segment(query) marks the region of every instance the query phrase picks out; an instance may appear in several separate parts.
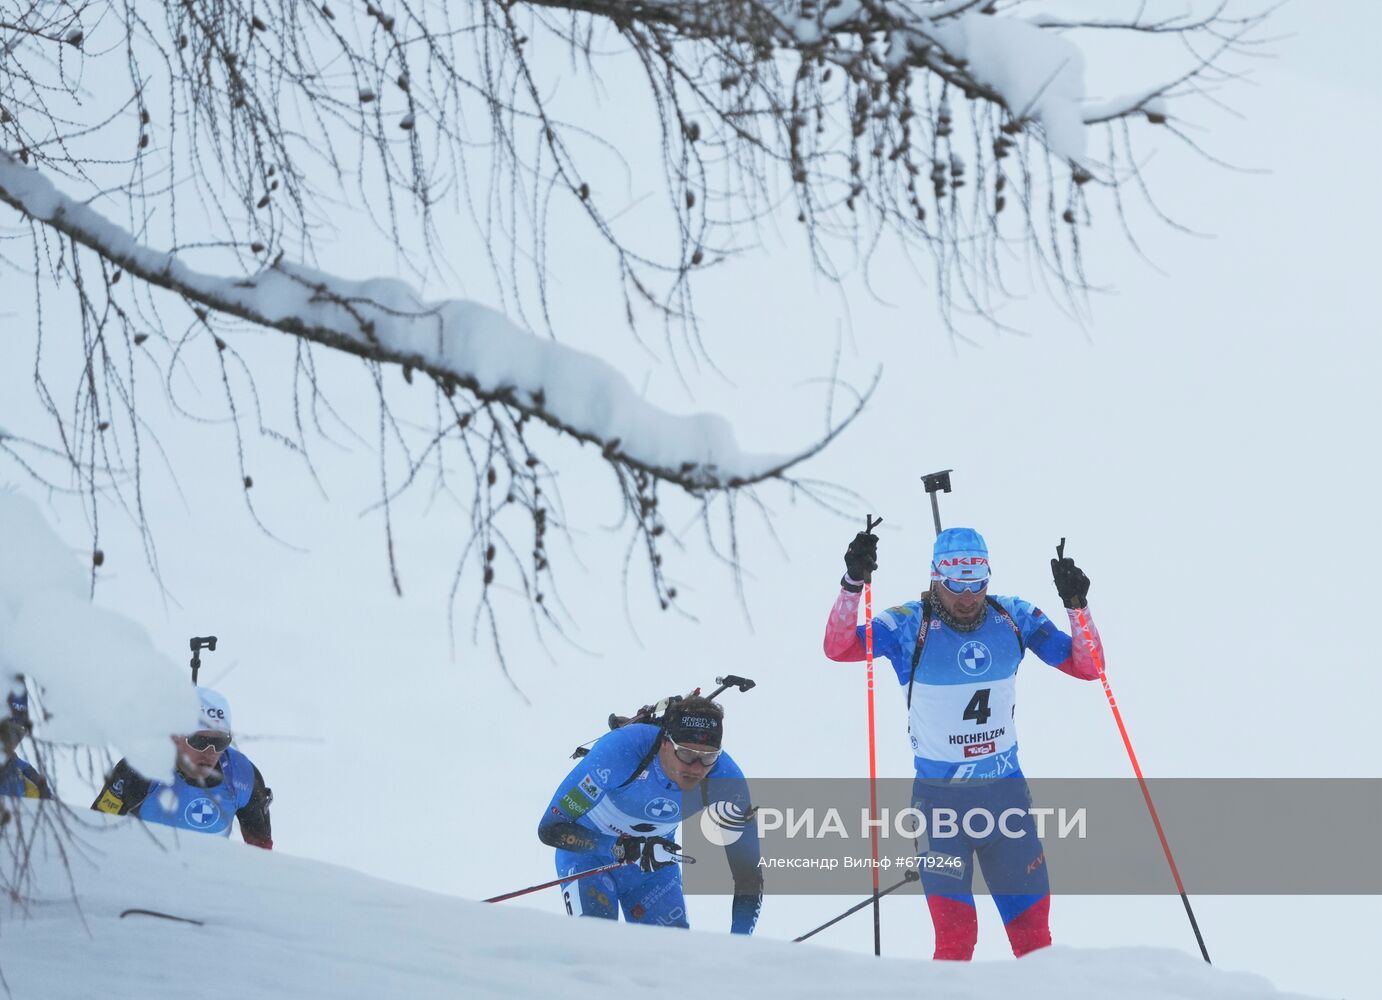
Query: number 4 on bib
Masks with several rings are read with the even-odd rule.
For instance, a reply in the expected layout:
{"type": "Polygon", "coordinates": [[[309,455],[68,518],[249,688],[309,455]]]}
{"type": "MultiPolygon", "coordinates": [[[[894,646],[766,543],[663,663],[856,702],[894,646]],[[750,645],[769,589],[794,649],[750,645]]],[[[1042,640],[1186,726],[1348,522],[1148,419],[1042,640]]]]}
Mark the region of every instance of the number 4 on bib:
{"type": "Polygon", "coordinates": [[[989,703],[990,688],[984,688],[976,691],[963,712],[963,719],[974,721],[976,725],[982,726],[986,723],[991,714],[989,703]]]}

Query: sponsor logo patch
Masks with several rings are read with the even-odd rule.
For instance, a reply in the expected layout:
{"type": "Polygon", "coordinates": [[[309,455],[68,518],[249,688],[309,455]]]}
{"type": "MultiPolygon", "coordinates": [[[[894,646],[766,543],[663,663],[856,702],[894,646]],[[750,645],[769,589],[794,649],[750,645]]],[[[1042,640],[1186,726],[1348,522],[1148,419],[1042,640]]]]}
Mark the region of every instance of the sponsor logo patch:
{"type": "Polygon", "coordinates": [[[996,743],[992,741],[980,744],[964,746],[964,756],[968,758],[985,756],[996,751],[996,743]]]}
{"type": "Polygon", "coordinates": [[[664,796],[660,796],[649,801],[645,807],[645,814],[654,819],[668,819],[675,816],[679,813],[679,806],[677,802],[664,796]]]}
{"type": "Polygon", "coordinates": [[[560,800],[560,807],[571,817],[577,818],[589,811],[593,804],[591,800],[578,788],[572,788],[560,800]]]}
{"type": "Polygon", "coordinates": [[[993,660],[989,648],[980,640],[970,640],[961,646],[957,655],[957,661],[961,670],[968,676],[980,676],[987,672],[992,665],[993,660]]]}
{"type": "Polygon", "coordinates": [[[190,802],[184,810],[184,818],[193,829],[204,829],[215,825],[221,817],[220,809],[212,799],[205,797],[198,797],[190,802]]]}

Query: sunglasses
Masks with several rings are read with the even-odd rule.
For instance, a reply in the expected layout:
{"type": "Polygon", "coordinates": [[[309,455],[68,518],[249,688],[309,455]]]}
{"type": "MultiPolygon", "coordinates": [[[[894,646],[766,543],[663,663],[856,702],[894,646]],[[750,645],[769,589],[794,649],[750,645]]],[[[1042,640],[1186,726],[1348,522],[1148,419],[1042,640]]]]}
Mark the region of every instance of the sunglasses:
{"type": "Polygon", "coordinates": [[[668,735],[666,739],[671,744],[675,757],[684,764],[700,764],[707,767],[714,765],[723,751],[717,749],[706,751],[698,751],[683,747],[668,735]]]}
{"type": "Polygon", "coordinates": [[[225,752],[231,744],[231,736],[223,734],[211,736],[200,734],[194,734],[185,738],[189,747],[196,751],[203,751],[214,748],[219,754],[225,752]]]}
{"type": "Polygon", "coordinates": [[[948,591],[954,594],[979,593],[988,585],[989,579],[985,578],[976,580],[953,580],[949,578],[942,578],[941,582],[948,591]]]}

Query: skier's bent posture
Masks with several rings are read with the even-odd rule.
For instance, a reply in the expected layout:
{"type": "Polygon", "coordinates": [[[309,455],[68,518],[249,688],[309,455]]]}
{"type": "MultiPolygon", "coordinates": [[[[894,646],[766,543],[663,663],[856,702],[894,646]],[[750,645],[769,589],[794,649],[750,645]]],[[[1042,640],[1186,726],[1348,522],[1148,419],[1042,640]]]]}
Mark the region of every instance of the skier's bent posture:
{"type": "MultiPolygon", "coordinates": [[[[891,662],[907,701],[911,744],[915,760],[914,805],[926,819],[925,838],[919,843],[921,879],[935,928],[935,959],[970,960],[978,937],[972,883],[976,855],[1017,957],[1049,944],[1049,882],[1043,849],[1030,810],[1030,795],[1019,763],[1015,721],[1015,683],[1018,666],[1028,648],[1046,663],[1082,680],[1096,679],[1103,650],[1085,602],[1090,582],[1069,557],[1052,560],[1053,577],[1078,641],[1061,631],[1041,610],[1020,598],[988,595],[990,571],[986,542],[973,528],[952,528],[939,533],[934,546],[930,589],[920,599],[885,610],[873,620],[873,651],[891,662]],[[978,810],[994,820],[991,830],[984,817],[968,826],[988,835],[972,836],[963,823],[944,823],[944,816],[963,817],[978,810]]],[[[832,661],[856,661],[865,659],[864,625],[857,625],[859,594],[876,566],[877,536],[860,532],[845,553],[846,573],[826,628],[824,651],[832,661]]]]}
{"type": "Polygon", "coordinates": [[[680,823],[708,807],[715,822],[716,842],[723,842],[734,882],[731,933],[752,934],[761,907],[762,881],[757,825],[751,818],[748,787],[741,769],[723,749],[723,708],[702,696],[672,702],[661,725],[632,723],[602,736],[558,787],[537,829],[542,842],[555,848],[556,873],[563,877],[623,861],[624,865],[602,874],[562,883],[567,911],[575,915],[615,919],[621,906],[627,922],[688,928],[680,865],[671,860],[679,848],[673,838],[680,823]]]}
{"type": "Polygon", "coordinates": [[[210,688],[198,688],[200,711],[197,731],[172,737],[176,747],[176,767],[173,782],[148,779],[136,772],[124,759],[117,763],[92,805],[92,810],[121,815],[135,814],[142,820],[228,837],[233,820],[238,820],[243,840],[254,847],[273,848],[269,811],[272,795],[256,766],[242,753],[230,746],[232,736],[230,708],[223,696],[210,688]]]}
{"type": "Polygon", "coordinates": [[[31,764],[17,756],[16,751],[23,739],[31,733],[32,727],[25,694],[9,693],[7,700],[10,715],[0,720],[0,796],[41,799],[51,799],[52,794],[45,780],[31,764]]]}

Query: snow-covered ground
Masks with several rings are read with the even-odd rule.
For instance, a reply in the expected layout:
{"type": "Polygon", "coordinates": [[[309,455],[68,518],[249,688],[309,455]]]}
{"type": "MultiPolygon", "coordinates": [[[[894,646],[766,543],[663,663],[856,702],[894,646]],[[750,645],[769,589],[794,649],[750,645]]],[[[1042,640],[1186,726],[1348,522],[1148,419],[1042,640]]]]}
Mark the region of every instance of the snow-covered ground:
{"type": "Polygon", "coordinates": [[[209,837],[143,827],[132,821],[93,815],[92,826],[81,832],[68,869],[52,846],[38,853],[33,900],[0,910],[0,970],[14,1000],[73,1000],[207,996],[304,1000],[404,998],[411,1000],[499,997],[702,995],[813,997],[922,997],[971,1000],[1011,997],[1032,1000],[1260,1000],[1291,998],[1257,976],[1219,971],[1181,952],[1147,948],[1086,949],[1059,946],[1016,961],[957,964],[851,955],[814,943],[800,944],[582,920],[454,898],[369,878],[346,869],[209,837]],[[203,922],[197,925],[124,912],[142,908],[203,922]]]}

